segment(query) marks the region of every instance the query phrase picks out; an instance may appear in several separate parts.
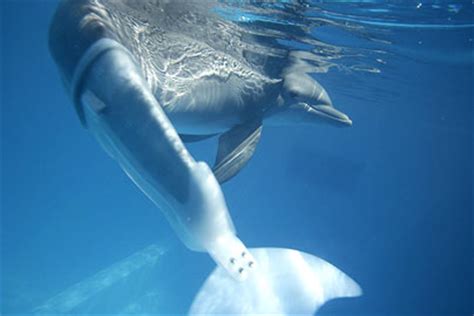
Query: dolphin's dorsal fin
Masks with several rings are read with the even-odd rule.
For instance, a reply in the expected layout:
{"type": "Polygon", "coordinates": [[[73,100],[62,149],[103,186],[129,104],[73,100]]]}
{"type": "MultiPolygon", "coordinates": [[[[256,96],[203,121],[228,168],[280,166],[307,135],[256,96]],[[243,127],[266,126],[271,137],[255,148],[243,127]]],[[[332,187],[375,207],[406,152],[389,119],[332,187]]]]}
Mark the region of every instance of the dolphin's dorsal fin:
{"type": "Polygon", "coordinates": [[[235,127],[220,136],[219,141],[218,151],[215,164],[214,163],[213,171],[218,181],[222,184],[237,174],[246,164],[250,159],[255,151],[256,146],[260,138],[262,129],[262,122],[260,118],[235,127]]]}

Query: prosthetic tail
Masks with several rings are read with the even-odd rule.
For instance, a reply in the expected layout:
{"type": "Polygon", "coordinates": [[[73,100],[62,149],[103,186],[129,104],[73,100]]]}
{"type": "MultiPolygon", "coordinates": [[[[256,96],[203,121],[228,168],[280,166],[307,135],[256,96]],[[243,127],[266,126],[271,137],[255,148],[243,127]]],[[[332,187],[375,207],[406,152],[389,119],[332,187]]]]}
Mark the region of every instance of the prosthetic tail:
{"type": "Polygon", "coordinates": [[[91,46],[80,61],[72,82],[72,91],[78,112],[84,124],[95,136],[107,152],[120,164],[123,169],[136,184],[163,212],[179,237],[188,248],[197,251],[207,251],[217,263],[237,279],[243,279],[247,271],[254,266],[254,260],[242,242],[238,239],[220,187],[208,165],[203,162],[196,162],[187,151],[160,105],[149,89],[134,58],[125,47],[110,39],[102,39],[91,46]]]}

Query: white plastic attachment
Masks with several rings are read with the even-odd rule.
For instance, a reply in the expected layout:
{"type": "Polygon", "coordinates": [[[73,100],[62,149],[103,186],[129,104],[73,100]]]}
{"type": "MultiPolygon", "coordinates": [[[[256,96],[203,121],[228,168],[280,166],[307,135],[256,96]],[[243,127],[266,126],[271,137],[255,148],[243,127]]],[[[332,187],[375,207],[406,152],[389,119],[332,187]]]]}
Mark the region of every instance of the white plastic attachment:
{"type": "Polygon", "coordinates": [[[231,277],[237,280],[244,280],[250,271],[254,269],[256,264],[255,260],[246,247],[236,235],[234,227],[220,186],[208,165],[203,162],[198,162],[191,168],[189,199],[187,203],[178,209],[179,217],[184,218],[183,223],[183,231],[176,231],[184,241],[187,235],[193,239],[185,244],[191,245],[198,245],[197,250],[204,250],[208,252],[217,264],[229,273],[231,277]]]}
{"type": "Polygon", "coordinates": [[[256,260],[250,252],[241,241],[241,240],[231,233],[220,237],[213,243],[208,248],[209,253],[216,263],[232,276],[235,280],[244,281],[249,275],[249,273],[256,269],[256,260]]]}

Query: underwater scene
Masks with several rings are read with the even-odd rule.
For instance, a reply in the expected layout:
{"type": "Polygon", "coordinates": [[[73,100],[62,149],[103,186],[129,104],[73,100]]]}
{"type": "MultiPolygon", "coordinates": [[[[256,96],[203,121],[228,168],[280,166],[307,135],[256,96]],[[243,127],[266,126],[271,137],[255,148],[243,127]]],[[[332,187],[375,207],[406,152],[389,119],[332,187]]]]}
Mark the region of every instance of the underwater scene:
{"type": "Polygon", "coordinates": [[[4,0],[0,1],[1,191],[0,315],[256,315],[474,315],[473,153],[474,83],[474,3],[470,1],[371,1],[51,0],[4,0]]]}

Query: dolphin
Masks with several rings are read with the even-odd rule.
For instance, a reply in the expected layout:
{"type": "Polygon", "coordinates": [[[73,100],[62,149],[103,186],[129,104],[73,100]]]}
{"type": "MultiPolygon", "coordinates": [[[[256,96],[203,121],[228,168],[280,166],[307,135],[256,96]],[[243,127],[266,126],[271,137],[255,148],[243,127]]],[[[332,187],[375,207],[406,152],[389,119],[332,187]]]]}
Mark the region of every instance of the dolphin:
{"type": "MultiPolygon", "coordinates": [[[[209,1],[105,0],[63,0],[59,4],[50,27],[49,46],[65,87],[70,95],[81,122],[135,183],[161,210],[183,243],[191,250],[207,252],[230,279],[203,288],[198,296],[201,302],[214,301],[219,292],[231,282],[257,278],[258,283],[278,284],[281,289],[291,284],[293,288],[312,288],[301,274],[288,274],[287,270],[307,266],[306,261],[311,262],[311,268],[306,268],[307,274],[322,267],[322,259],[293,260],[298,252],[249,250],[237,236],[219,183],[228,180],[238,172],[252,156],[261,134],[263,120],[273,125],[328,123],[344,126],[351,125],[351,119],[334,108],[326,91],[308,75],[305,63],[293,55],[293,62],[282,69],[280,78],[270,77],[249,58],[257,49],[246,41],[243,31],[235,24],[219,18],[211,12],[215,4],[209,1]],[[212,170],[205,162],[195,160],[182,142],[198,140],[219,134],[219,146],[215,165],[212,170]],[[265,264],[260,267],[253,253],[264,259],[265,264]],[[284,274],[287,278],[277,279],[284,274]]],[[[337,291],[329,298],[360,295],[360,289],[354,281],[335,277],[331,285],[337,291]]],[[[259,298],[259,304],[270,304],[267,297],[259,298]]],[[[246,282],[244,288],[253,287],[256,282],[246,282]]],[[[288,303],[289,297],[282,297],[284,307],[288,303]]],[[[222,273],[218,270],[210,276],[222,273]]]]}
{"type": "MultiPolygon", "coordinates": [[[[92,42],[104,37],[117,41],[130,52],[137,64],[151,92],[163,109],[184,142],[196,141],[218,135],[219,143],[213,170],[220,184],[227,181],[239,172],[252,156],[262,133],[262,124],[277,126],[328,123],[341,126],[350,126],[352,122],[347,115],[335,109],[329,96],[323,87],[308,74],[309,70],[300,59],[290,57],[288,65],[284,66],[277,77],[271,77],[247,57],[249,51],[263,46],[252,45],[246,30],[209,13],[213,5],[211,1],[199,2],[187,1],[178,3],[171,1],[119,1],[93,0],[77,2],[74,6],[79,15],[71,17],[73,25],[67,27],[63,25],[52,27],[56,37],[61,36],[70,43],[65,45],[82,45],[75,50],[78,55],[92,42]],[[69,37],[70,32],[79,31],[84,34],[80,44],[70,42],[75,40],[69,37]],[[74,24],[82,29],[69,30],[65,28],[74,28],[74,24]],[[246,42],[237,39],[246,37],[246,42]]],[[[54,55],[62,54],[56,49],[52,49],[54,55]]]]}

